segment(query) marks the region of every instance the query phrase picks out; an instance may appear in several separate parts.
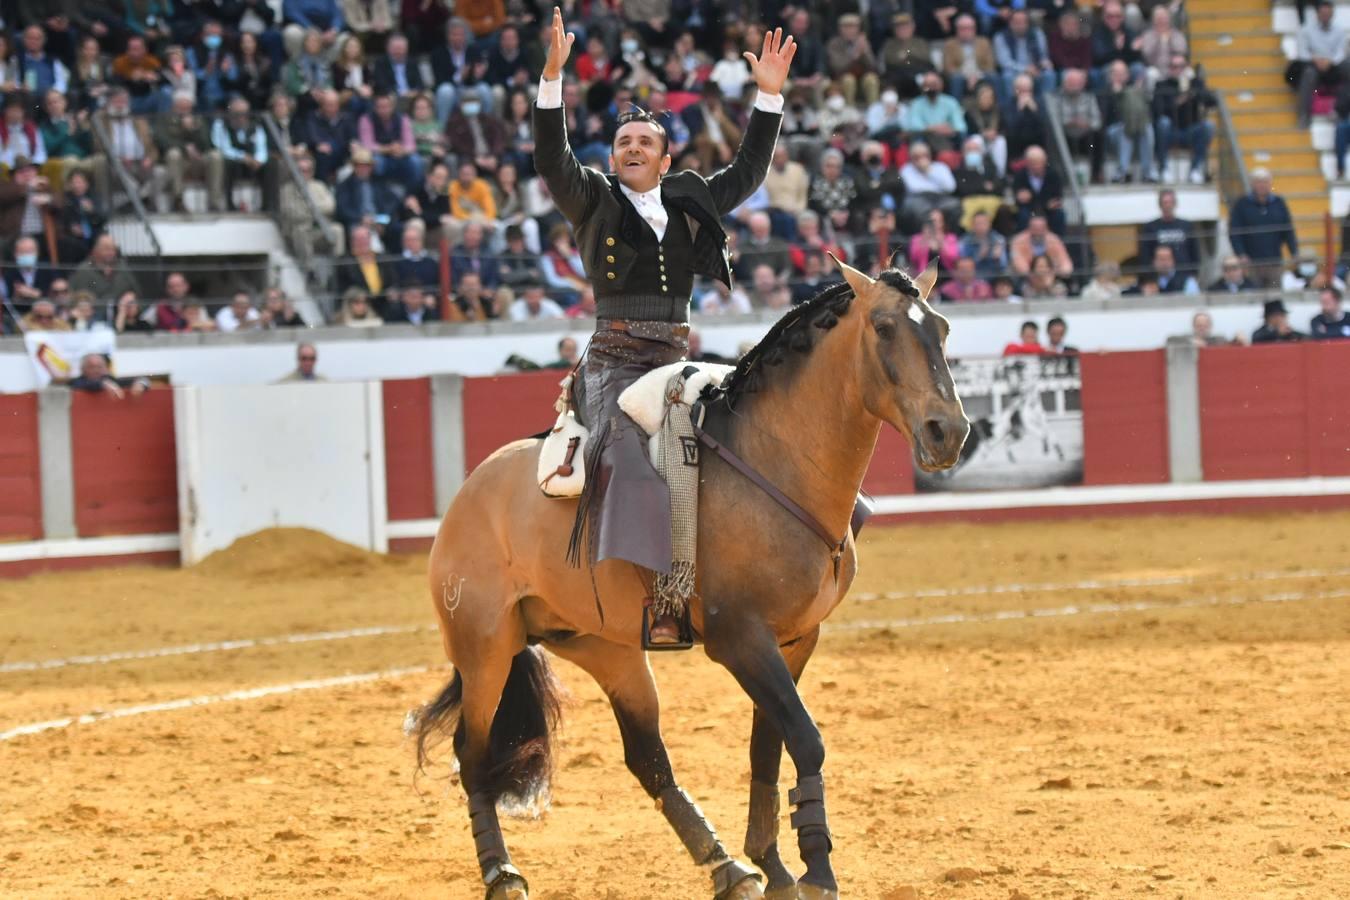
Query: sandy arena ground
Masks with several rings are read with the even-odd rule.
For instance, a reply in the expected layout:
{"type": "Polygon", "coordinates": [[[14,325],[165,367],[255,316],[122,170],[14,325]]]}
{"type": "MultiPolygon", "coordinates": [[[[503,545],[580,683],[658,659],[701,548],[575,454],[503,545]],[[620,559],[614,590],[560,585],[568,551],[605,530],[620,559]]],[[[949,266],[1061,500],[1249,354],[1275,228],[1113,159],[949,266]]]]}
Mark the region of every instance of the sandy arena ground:
{"type": "MultiPolygon", "coordinates": [[[[1350,898],[1350,514],[1237,518],[1162,518],[1022,525],[873,528],[865,534],[860,580],[803,678],[804,696],[824,729],[837,872],[846,898],[1234,897],[1350,898]]],[[[448,674],[440,670],[91,722],[0,740],[0,894],[9,897],[481,897],[462,794],[444,765],[414,786],[411,748],[399,731],[405,712],[434,694],[448,674]]],[[[128,569],[0,582],[0,732],[39,722],[237,690],[441,663],[418,558],[377,558],[305,533],[269,532],[187,571],[128,569]],[[391,629],[380,634],[28,669],[16,663],[366,627],[391,629]]],[[[507,820],[508,842],[540,900],[709,897],[705,882],[623,766],[619,738],[601,694],[578,669],[557,664],[571,690],[552,810],[540,820],[507,820]]],[[[693,652],[654,660],[667,704],[664,725],[678,774],[733,848],[744,836],[749,705],[726,674],[693,652]]]]}

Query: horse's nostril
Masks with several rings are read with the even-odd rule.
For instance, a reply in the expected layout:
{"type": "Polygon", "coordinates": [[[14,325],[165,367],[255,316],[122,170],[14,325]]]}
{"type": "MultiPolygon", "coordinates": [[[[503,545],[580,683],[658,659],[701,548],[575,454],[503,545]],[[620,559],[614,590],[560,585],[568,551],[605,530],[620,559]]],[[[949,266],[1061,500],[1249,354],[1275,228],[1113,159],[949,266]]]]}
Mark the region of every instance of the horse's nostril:
{"type": "Polygon", "coordinates": [[[935,444],[943,444],[945,440],[945,435],[943,427],[940,422],[934,419],[930,419],[925,424],[929,436],[935,444]]]}

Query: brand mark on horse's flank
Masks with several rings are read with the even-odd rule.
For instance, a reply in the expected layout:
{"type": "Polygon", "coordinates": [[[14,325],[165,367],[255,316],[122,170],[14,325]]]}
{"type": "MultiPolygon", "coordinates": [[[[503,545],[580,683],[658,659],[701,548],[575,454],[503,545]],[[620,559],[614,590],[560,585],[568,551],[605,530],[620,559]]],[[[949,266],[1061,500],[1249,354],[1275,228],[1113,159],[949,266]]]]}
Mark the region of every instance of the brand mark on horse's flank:
{"type": "Polygon", "coordinates": [[[686,466],[695,467],[699,466],[699,447],[697,438],[690,436],[680,436],[680,439],[683,451],[683,461],[686,466]]]}
{"type": "Polygon", "coordinates": [[[452,617],[461,603],[463,588],[467,578],[451,574],[442,585],[442,605],[452,617]],[[454,582],[453,587],[450,585],[454,582]]]}

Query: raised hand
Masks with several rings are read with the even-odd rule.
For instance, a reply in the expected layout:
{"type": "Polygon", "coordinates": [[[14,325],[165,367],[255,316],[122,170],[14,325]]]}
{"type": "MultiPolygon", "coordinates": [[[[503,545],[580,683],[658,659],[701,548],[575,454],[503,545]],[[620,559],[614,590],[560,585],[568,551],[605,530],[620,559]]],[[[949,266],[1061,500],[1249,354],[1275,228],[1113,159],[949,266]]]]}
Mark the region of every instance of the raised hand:
{"type": "MultiPolygon", "coordinates": [[[[743,56],[749,64],[759,90],[767,94],[779,94],[787,78],[791,62],[795,54],[796,46],[792,35],[783,40],[783,30],[779,27],[772,32],[766,32],[761,53],[758,58],[752,52],[746,51],[743,56]]],[[[558,27],[555,23],[555,42],[558,27]]]]}
{"type": "Polygon", "coordinates": [[[560,7],[554,6],[552,34],[545,65],[542,73],[545,79],[551,81],[561,77],[563,68],[567,61],[576,38],[574,33],[565,32],[560,7]]]}

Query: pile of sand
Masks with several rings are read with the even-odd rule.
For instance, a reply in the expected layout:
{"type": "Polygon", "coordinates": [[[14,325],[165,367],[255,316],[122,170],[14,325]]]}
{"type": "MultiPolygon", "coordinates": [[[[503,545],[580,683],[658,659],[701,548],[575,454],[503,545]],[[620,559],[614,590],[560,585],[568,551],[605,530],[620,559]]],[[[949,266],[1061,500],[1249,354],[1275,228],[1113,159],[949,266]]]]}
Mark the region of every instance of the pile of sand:
{"type": "Polygon", "coordinates": [[[387,557],[346,543],[313,529],[290,527],[268,528],[239,538],[228,548],[215,552],[191,568],[193,572],[217,578],[300,578],[349,577],[383,570],[391,563],[387,557]]]}

